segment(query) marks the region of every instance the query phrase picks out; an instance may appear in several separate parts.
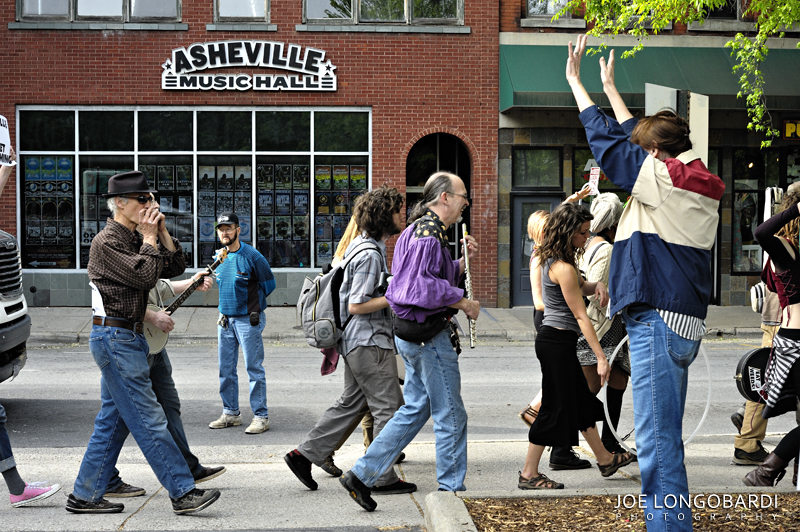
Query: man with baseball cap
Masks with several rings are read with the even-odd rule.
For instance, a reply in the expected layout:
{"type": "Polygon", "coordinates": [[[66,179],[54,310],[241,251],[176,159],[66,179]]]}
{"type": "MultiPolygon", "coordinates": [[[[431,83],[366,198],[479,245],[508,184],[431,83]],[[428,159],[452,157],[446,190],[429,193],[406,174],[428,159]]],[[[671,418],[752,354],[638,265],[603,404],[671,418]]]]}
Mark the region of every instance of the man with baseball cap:
{"type": "Polygon", "coordinates": [[[227,259],[216,269],[215,274],[219,289],[218,353],[219,361],[220,394],[223,405],[222,415],[208,425],[212,430],[242,425],[242,421],[239,406],[239,392],[237,371],[238,351],[241,346],[249,378],[250,404],[254,417],[245,434],[258,434],[269,430],[265,372],[263,367],[264,351],[262,335],[265,324],[266,297],[275,289],[276,284],[268,262],[263,255],[250,245],[239,240],[241,230],[238,217],[231,211],[219,215],[217,219],[217,234],[220,241],[228,249],[227,259]]]}
{"type": "Polygon", "coordinates": [[[87,271],[92,290],[93,326],[89,341],[90,351],[101,371],[101,407],[72,492],[65,507],[71,513],[119,513],[125,508],[122,504],[111,503],[103,498],[124,441],[130,431],[157,477],[169,494],[174,512],[178,514],[192,513],[206,508],[220,497],[218,489],[198,490],[185,460],[168,429],[166,416],[153,390],[147,358],[149,349],[143,333],[148,294],[160,277],[175,277],[185,271],[184,256],[178,242],[169,235],[164,220],[144,175],[137,170],[112,176],[108,182],[107,205],[113,216],[92,241],[87,271]]]}

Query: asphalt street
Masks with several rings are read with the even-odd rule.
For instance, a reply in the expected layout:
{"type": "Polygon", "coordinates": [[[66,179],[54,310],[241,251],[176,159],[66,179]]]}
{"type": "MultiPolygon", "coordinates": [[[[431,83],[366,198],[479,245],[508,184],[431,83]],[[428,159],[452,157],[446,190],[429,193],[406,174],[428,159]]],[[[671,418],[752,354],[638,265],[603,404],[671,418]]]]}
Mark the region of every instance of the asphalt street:
{"type": "MultiPolygon", "coordinates": [[[[99,407],[99,372],[84,343],[54,348],[30,348],[28,365],[14,382],[0,384],[0,396],[10,418],[7,425],[21,473],[28,480],[49,480],[64,485],[62,492],[36,507],[16,510],[0,504],[0,528],[7,530],[187,530],[375,530],[380,527],[420,531],[424,525],[423,498],[437,489],[432,460],[434,436],[430,421],[407,450],[408,460],[399,470],[406,480],[418,483],[421,490],[412,496],[384,496],[379,499],[379,511],[369,515],[351,502],[336,480],[313,468],[321,490],[311,493],[296,480],[281,459],[284,454],[300,443],[325,409],[338,397],[342,388],[342,370],[325,377],[320,376],[321,354],[308,346],[267,343],[265,365],[267,375],[271,430],[261,435],[245,435],[243,427],[211,431],[206,425],[220,414],[215,343],[168,346],[176,383],[182,400],[182,416],[190,445],[205,465],[227,465],[228,473],[209,483],[224,490],[221,500],[194,519],[173,516],[165,496],[132,439],[126,445],[118,463],[124,479],[147,489],[154,502],[141,506],[143,501],[128,499],[125,513],[116,516],[74,516],[64,511],[65,496],[69,493],[99,407]]],[[[461,354],[462,392],[469,416],[470,460],[467,481],[468,490],[515,490],[516,472],[523,464],[528,432],[515,414],[535,395],[541,380],[532,342],[498,342],[494,345],[483,343],[461,354]],[[502,442],[502,454],[489,450],[502,442]]],[[[685,420],[686,436],[694,431],[704,413],[711,383],[711,406],[696,440],[719,443],[718,462],[731,459],[734,429],[729,416],[742,402],[731,376],[741,355],[759,344],[756,339],[703,341],[710,371],[702,354],[691,368],[685,420]]],[[[337,464],[347,471],[364,450],[358,430],[336,456],[337,464]]],[[[789,415],[770,421],[766,445],[772,448],[795,423],[789,415]]],[[[246,424],[249,420],[246,374],[240,362],[240,397],[246,424]]],[[[629,392],[625,396],[622,429],[633,426],[629,392]]],[[[732,466],[736,476],[747,470],[732,466]]]]}

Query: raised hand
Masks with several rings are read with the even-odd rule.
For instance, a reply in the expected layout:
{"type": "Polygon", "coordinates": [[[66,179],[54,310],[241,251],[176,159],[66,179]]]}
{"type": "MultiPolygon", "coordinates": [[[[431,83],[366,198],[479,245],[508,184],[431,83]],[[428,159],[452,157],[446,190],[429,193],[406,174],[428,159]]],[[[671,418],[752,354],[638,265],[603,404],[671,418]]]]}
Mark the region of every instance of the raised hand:
{"type": "Polygon", "coordinates": [[[604,87],[615,87],[615,80],[614,76],[615,62],[614,50],[612,49],[609,54],[608,64],[606,63],[605,58],[601,57],[599,61],[600,67],[600,76],[604,87]]]}
{"type": "Polygon", "coordinates": [[[577,41],[577,43],[573,51],[572,41],[569,42],[568,47],[568,58],[566,68],[566,78],[569,83],[576,83],[580,84],[580,70],[581,60],[585,52],[587,39],[587,35],[579,35],[577,41]]]}

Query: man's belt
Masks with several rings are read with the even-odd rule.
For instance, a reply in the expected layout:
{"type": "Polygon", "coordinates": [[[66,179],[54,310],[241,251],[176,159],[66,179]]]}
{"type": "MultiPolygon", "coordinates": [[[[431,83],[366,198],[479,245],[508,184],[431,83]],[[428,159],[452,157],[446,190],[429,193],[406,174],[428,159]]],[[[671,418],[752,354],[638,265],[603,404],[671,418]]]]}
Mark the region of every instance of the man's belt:
{"type": "Polygon", "coordinates": [[[140,322],[134,323],[128,320],[99,316],[93,316],[93,324],[100,326],[116,327],[130,330],[137,334],[143,334],[144,328],[144,324],[140,322]]]}

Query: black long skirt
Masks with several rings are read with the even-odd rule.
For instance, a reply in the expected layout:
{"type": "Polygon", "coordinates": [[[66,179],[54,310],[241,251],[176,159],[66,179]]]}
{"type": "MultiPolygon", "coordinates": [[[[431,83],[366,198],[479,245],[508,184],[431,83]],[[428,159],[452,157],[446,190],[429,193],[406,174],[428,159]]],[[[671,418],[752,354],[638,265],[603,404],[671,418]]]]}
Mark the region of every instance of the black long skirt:
{"type": "Polygon", "coordinates": [[[542,380],[542,404],[537,417],[529,430],[529,440],[532,444],[548,446],[578,446],[578,433],[586,430],[605,418],[602,402],[591,393],[576,355],[577,334],[573,331],[557,329],[544,324],[537,335],[535,343],[536,354],[541,364],[542,380]]]}

